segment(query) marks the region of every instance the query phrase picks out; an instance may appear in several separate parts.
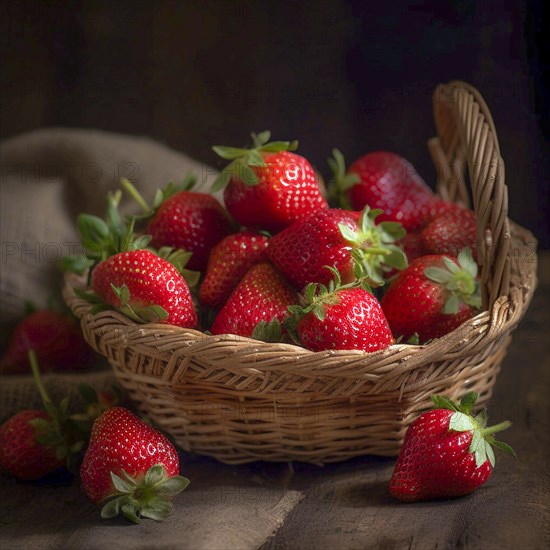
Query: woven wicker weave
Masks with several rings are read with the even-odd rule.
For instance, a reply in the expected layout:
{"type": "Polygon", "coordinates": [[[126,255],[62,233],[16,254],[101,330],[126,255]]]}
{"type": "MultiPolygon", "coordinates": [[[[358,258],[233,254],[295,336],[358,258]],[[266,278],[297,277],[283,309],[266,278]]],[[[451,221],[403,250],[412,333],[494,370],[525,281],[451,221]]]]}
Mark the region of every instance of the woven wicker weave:
{"type": "Polygon", "coordinates": [[[492,118],[480,94],[467,83],[455,82],[437,87],[434,96],[434,111],[438,137],[428,142],[438,173],[437,192],[447,200],[469,202],[465,169],[467,161],[473,206],[478,217],[478,249],[485,310],[450,334],[423,346],[395,345],[381,352],[329,351],[314,353],[294,345],[265,343],[232,335],[210,336],[197,331],[162,325],[139,325],[114,311],[90,315],[90,305],[75,296],[71,287],[79,284],[79,279],[68,277],[64,298],[80,320],[87,341],[108,359],[117,378],[142,411],[146,413],[184,449],[215,457],[223,462],[234,464],[258,460],[330,463],[365,454],[397,455],[407,426],[422,410],[431,406],[430,396],[437,392],[456,399],[472,389],[480,393],[479,406],[488,401],[513,331],[527,308],[536,284],[536,241],[530,233],[507,219],[507,189],[504,183],[504,168],[492,118]]]}

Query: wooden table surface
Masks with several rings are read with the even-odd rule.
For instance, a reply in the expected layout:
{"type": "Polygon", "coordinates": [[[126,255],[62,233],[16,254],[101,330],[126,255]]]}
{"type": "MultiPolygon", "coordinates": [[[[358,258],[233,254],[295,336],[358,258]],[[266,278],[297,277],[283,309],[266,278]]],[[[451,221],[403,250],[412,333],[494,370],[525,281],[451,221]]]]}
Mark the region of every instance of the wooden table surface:
{"type": "Polygon", "coordinates": [[[4,550],[26,549],[200,549],[259,548],[263,550],[336,548],[417,548],[508,548],[535,549],[550,548],[550,480],[549,409],[550,370],[549,357],[550,253],[540,254],[539,286],[529,310],[517,330],[497,382],[489,410],[493,422],[508,419],[514,423],[501,437],[516,449],[518,460],[498,452],[496,469],[486,485],[472,495],[458,499],[406,504],[393,500],[387,489],[395,459],[368,457],[322,468],[294,463],[291,470],[287,464],[258,463],[237,467],[223,465],[211,459],[195,456],[182,456],[183,472],[193,483],[175,500],[175,513],[163,524],[145,520],[139,525],[131,525],[120,519],[100,520],[98,508],[86,499],[77,480],[59,480],[37,483],[23,483],[1,476],[0,547],[4,550]]]}

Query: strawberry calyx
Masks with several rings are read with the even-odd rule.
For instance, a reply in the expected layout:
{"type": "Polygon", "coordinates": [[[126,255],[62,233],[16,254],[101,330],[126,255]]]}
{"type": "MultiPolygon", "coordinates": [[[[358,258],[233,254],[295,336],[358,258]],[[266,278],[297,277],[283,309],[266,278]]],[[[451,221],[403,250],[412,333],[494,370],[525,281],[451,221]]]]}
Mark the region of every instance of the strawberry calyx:
{"type": "Polygon", "coordinates": [[[478,468],[488,460],[493,468],[495,464],[495,456],[492,447],[496,447],[516,457],[515,451],[507,444],[496,439],[494,434],[506,429],[512,424],[508,420],[487,428],[487,413],[484,409],[474,417],[471,413],[473,407],[478,397],[478,392],[468,392],[461,400],[459,404],[443,396],[435,395],[431,397],[436,409],[444,409],[454,411],[449,420],[449,430],[457,432],[472,432],[472,438],[468,451],[474,455],[476,464],[478,468]]]}
{"type": "Polygon", "coordinates": [[[291,337],[297,344],[301,345],[297,332],[297,328],[302,319],[307,315],[311,313],[322,322],[326,317],[327,306],[337,305],[340,301],[338,294],[342,290],[354,288],[363,288],[371,293],[371,287],[368,278],[361,278],[353,281],[347,284],[342,284],[340,273],[333,266],[324,266],[333,273],[334,277],[327,285],[316,283],[311,283],[307,285],[299,297],[299,304],[288,306],[289,316],[284,320],[284,325],[291,337]]]}
{"type": "Polygon", "coordinates": [[[83,250],[83,254],[63,258],[61,266],[64,271],[74,272],[81,275],[98,263],[120,252],[147,248],[151,240],[151,236],[134,234],[135,216],[126,222],[121,218],[118,208],[122,195],[121,191],[107,193],[107,210],[105,219],[86,213],[79,214],[76,225],[83,250]]]}
{"type": "Polygon", "coordinates": [[[277,318],[274,318],[270,321],[261,320],[254,328],[251,337],[252,338],[268,343],[274,343],[281,342],[283,338],[283,326],[277,318]]]}
{"type": "Polygon", "coordinates": [[[224,146],[213,146],[212,148],[215,153],[223,159],[231,161],[220,173],[212,185],[211,191],[215,192],[224,188],[232,177],[236,177],[247,186],[256,186],[259,182],[258,177],[251,167],[262,167],[266,166],[262,153],[275,153],[285,151],[295,151],[298,146],[298,141],[274,141],[270,142],[271,136],[271,131],[264,131],[257,134],[251,133],[252,143],[252,147],[246,148],[240,148],[224,146]]]}
{"type": "Polygon", "coordinates": [[[389,272],[393,269],[401,270],[406,268],[408,263],[405,253],[396,243],[407,234],[400,222],[386,221],[376,224],[375,220],[383,211],[379,209],[372,209],[367,205],[362,212],[359,222],[359,228],[355,231],[343,222],[338,225],[342,236],[351,246],[351,253],[354,263],[354,272],[357,279],[366,279],[371,287],[377,287],[385,284],[384,274],[389,272]]]}
{"type": "Polygon", "coordinates": [[[195,172],[189,171],[180,185],[170,181],[164,188],[156,190],[152,203],[149,205],[145,199],[129,179],[125,178],[121,178],[121,186],[134,200],[142,208],[142,214],[134,217],[138,220],[145,220],[153,217],[159,208],[165,201],[182,191],[189,191],[193,189],[198,181],[195,172]]]}
{"type": "Polygon", "coordinates": [[[424,275],[429,279],[445,287],[449,293],[442,310],[446,314],[454,314],[458,312],[461,303],[467,304],[475,309],[481,309],[481,297],[479,281],[477,280],[478,266],[474,259],[470,248],[466,247],[459,254],[457,258],[458,264],[449,257],[442,256],[444,268],[438,267],[429,267],[424,270],[424,275]]]}
{"type": "Polygon", "coordinates": [[[178,475],[169,477],[164,466],[160,463],[151,467],[143,476],[133,477],[123,470],[120,477],[111,471],[111,478],[116,491],[107,496],[108,500],[101,510],[101,517],[105,519],[116,517],[120,512],[128,519],[134,523],[140,523],[140,517],[152,519],[156,521],[164,521],[173,510],[172,499],[186,488],[190,482],[187,478],[178,475]]]}
{"type": "Polygon", "coordinates": [[[330,200],[334,200],[338,199],[340,206],[345,209],[352,210],[351,204],[345,192],[355,185],[360,182],[360,176],[355,173],[346,173],[346,166],[344,157],[340,150],[336,149],[331,150],[333,156],[327,159],[330,168],[332,173],[332,177],[329,181],[328,195],[330,200]]]}

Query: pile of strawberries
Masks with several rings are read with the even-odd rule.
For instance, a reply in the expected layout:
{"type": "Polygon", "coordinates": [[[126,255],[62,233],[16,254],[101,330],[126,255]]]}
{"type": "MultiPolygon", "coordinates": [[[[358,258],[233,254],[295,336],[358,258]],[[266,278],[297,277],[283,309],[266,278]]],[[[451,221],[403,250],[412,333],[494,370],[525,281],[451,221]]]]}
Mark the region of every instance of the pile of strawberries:
{"type": "Polygon", "coordinates": [[[448,333],[479,311],[480,302],[476,262],[476,219],[473,211],[442,200],[431,191],[408,161],[390,152],[376,152],[363,155],[346,171],[342,154],[335,149],[329,163],[334,174],[328,192],[331,208],[312,164],[295,153],[297,142],[270,141],[269,131],[253,135],[251,148],[214,147],[214,151],[229,162],[212,186],[214,191],[224,189],[225,208],[210,194],[193,190],[194,178],[190,175],[181,187],[171,184],[156,194],[150,206],[128,180],[122,187],[134,197],[144,211],[130,220],[121,220],[117,210],[120,192],[109,195],[107,219],[81,214],[77,223],[87,255],[79,264],[91,266],[90,286],[94,292],[84,294],[97,308],[114,307],[138,322],[155,322],[208,331],[214,335],[233,334],[269,341],[292,341],[311,350],[354,349],[370,352],[386,348],[397,341],[420,344],[448,333]]]}

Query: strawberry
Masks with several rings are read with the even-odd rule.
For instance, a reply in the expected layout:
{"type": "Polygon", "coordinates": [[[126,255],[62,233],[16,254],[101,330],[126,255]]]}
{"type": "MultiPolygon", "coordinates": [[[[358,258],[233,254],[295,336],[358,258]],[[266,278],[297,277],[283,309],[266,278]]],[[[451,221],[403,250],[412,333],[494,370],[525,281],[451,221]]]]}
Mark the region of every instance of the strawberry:
{"type": "Polygon", "coordinates": [[[256,326],[262,321],[269,322],[275,319],[282,322],[287,313],[287,307],[297,303],[297,294],[272,265],[264,262],[253,266],[245,275],[230,296],[215,318],[211,328],[212,334],[234,334],[247,337],[251,337],[256,326]]]}
{"type": "MultiPolygon", "coordinates": [[[[116,308],[129,317],[138,322],[156,322],[194,329],[197,325],[197,316],[188,285],[176,267],[171,263],[148,250],[133,250],[131,251],[118,253],[99,263],[92,272],[91,285],[97,296],[96,301],[105,303],[116,308]]],[[[93,301],[95,297],[85,294],[83,296],[93,301]]]]}
{"type": "Polygon", "coordinates": [[[337,278],[327,286],[311,284],[306,287],[301,298],[301,305],[288,307],[291,315],[286,322],[289,332],[297,337],[297,342],[306,348],[315,351],[331,349],[351,349],[371,352],[386,348],[395,342],[383,312],[378,301],[368,289],[359,287],[357,283],[341,286],[338,271],[332,270],[337,278]]]}
{"type": "Polygon", "coordinates": [[[189,175],[182,186],[177,186],[170,184],[163,190],[158,190],[151,208],[127,179],[122,180],[122,185],[142,207],[144,213],[141,217],[149,220],[144,232],[152,236],[151,246],[158,248],[167,246],[193,253],[188,263],[189,269],[203,271],[206,267],[209,253],[212,247],[231,232],[231,223],[227,214],[223,207],[212,195],[191,190],[196,181],[195,175],[189,175]]]}
{"type": "Polygon", "coordinates": [[[443,214],[438,216],[428,223],[423,229],[420,236],[422,249],[427,254],[448,254],[456,257],[463,248],[468,247],[472,250],[474,258],[476,257],[477,243],[477,229],[476,216],[475,212],[464,208],[456,207],[443,214]]]}
{"type": "Polygon", "coordinates": [[[411,163],[397,154],[385,151],[371,152],[359,158],[345,171],[344,158],[339,150],[333,150],[334,158],[328,160],[334,174],[331,195],[340,194],[343,206],[350,207],[354,210],[361,210],[367,205],[375,209],[381,209],[380,221],[396,221],[401,223],[408,232],[419,229],[441,211],[447,209],[447,204],[436,196],[419,175],[411,163]]]}
{"type": "Polygon", "coordinates": [[[127,518],[136,523],[140,523],[140,517],[145,517],[159,521],[167,517],[172,509],[171,499],[189,484],[189,480],[180,476],[179,458],[174,447],[164,435],[141,420],[126,408],[120,407],[113,407],[104,412],[94,423],[88,447],[80,468],[80,477],[84,491],[91,500],[97,503],[108,500],[101,512],[103,518],[114,517],[121,511],[127,518]]]}
{"type": "Polygon", "coordinates": [[[380,215],[380,211],[366,207],[362,213],[337,209],[324,210],[306,219],[297,221],[287,228],[270,239],[268,247],[268,256],[272,262],[299,291],[310,283],[329,284],[332,274],[325,266],[333,267],[339,272],[344,283],[348,283],[359,277],[366,277],[372,286],[384,285],[384,273],[392,268],[403,269],[406,265],[406,259],[401,249],[394,244],[396,240],[402,238],[405,233],[400,224],[392,222],[375,223],[375,219],[380,215]]]}
{"type": "Polygon", "coordinates": [[[432,396],[435,409],[424,413],[408,427],[390,482],[390,493],[402,501],[414,501],[465,495],[474,491],[485,483],[493,471],[495,460],[492,445],[516,456],[511,447],[504,443],[496,440],[494,434],[510,426],[510,422],[506,421],[491,427],[486,427],[487,419],[485,410],[473,418],[471,410],[478,396],[476,392],[469,392],[461,401],[459,405],[442,396],[432,396]]]}
{"type": "Polygon", "coordinates": [[[37,387],[41,395],[45,410],[31,409],[20,411],[3,423],[0,427],[0,470],[22,480],[35,480],[52,473],[67,464],[71,462],[72,456],[82,448],[84,442],[80,440],[80,435],[68,417],[68,399],[63,399],[59,406],[54,405],[41,381],[36,355],[33,350],[29,350],[28,357],[37,387]]]}
{"type": "Polygon", "coordinates": [[[416,333],[421,342],[440,337],[450,332],[477,313],[481,305],[479,283],[477,276],[478,269],[469,249],[464,249],[457,258],[440,255],[430,255],[417,258],[404,270],[397,277],[388,288],[381,301],[382,307],[394,335],[408,339],[416,333]]]}
{"type": "Polygon", "coordinates": [[[0,469],[21,480],[35,480],[45,476],[64,466],[66,461],[64,456],[57,456],[54,447],[39,442],[40,435],[45,434],[52,425],[52,419],[46,411],[36,409],[19,411],[0,426],[0,469]]]}
{"type": "Polygon", "coordinates": [[[267,260],[266,250],[269,237],[249,230],[227,236],[214,247],[210,254],[206,274],[200,289],[199,296],[201,303],[209,307],[218,308],[222,306],[238,283],[252,265],[267,260]]]}
{"type": "Polygon", "coordinates": [[[298,142],[269,142],[270,132],[265,131],[259,134],[252,134],[254,144],[252,149],[241,149],[232,147],[214,146],[213,150],[221,157],[231,161],[214,183],[212,190],[218,190],[224,187],[224,201],[228,210],[235,220],[244,226],[263,229],[275,232],[282,230],[296,220],[305,218],[329,206],[322,195],[313,167],[306,159],[292,152],[297,148],[298,142]]]}
{"type": "Polygon", "coordinates": [[[17,324],[11,337],[6,351],[0,361],[0,371],[4,374],[25,374],[31,372],[28,356],[28,349],[34,349],[43,370],[56,371],[78,370],[89,367],[94,359],[94,352],[85,341],[75,318],[53,310],[46,309],[34,311],[28,315],[17,324]]]}

